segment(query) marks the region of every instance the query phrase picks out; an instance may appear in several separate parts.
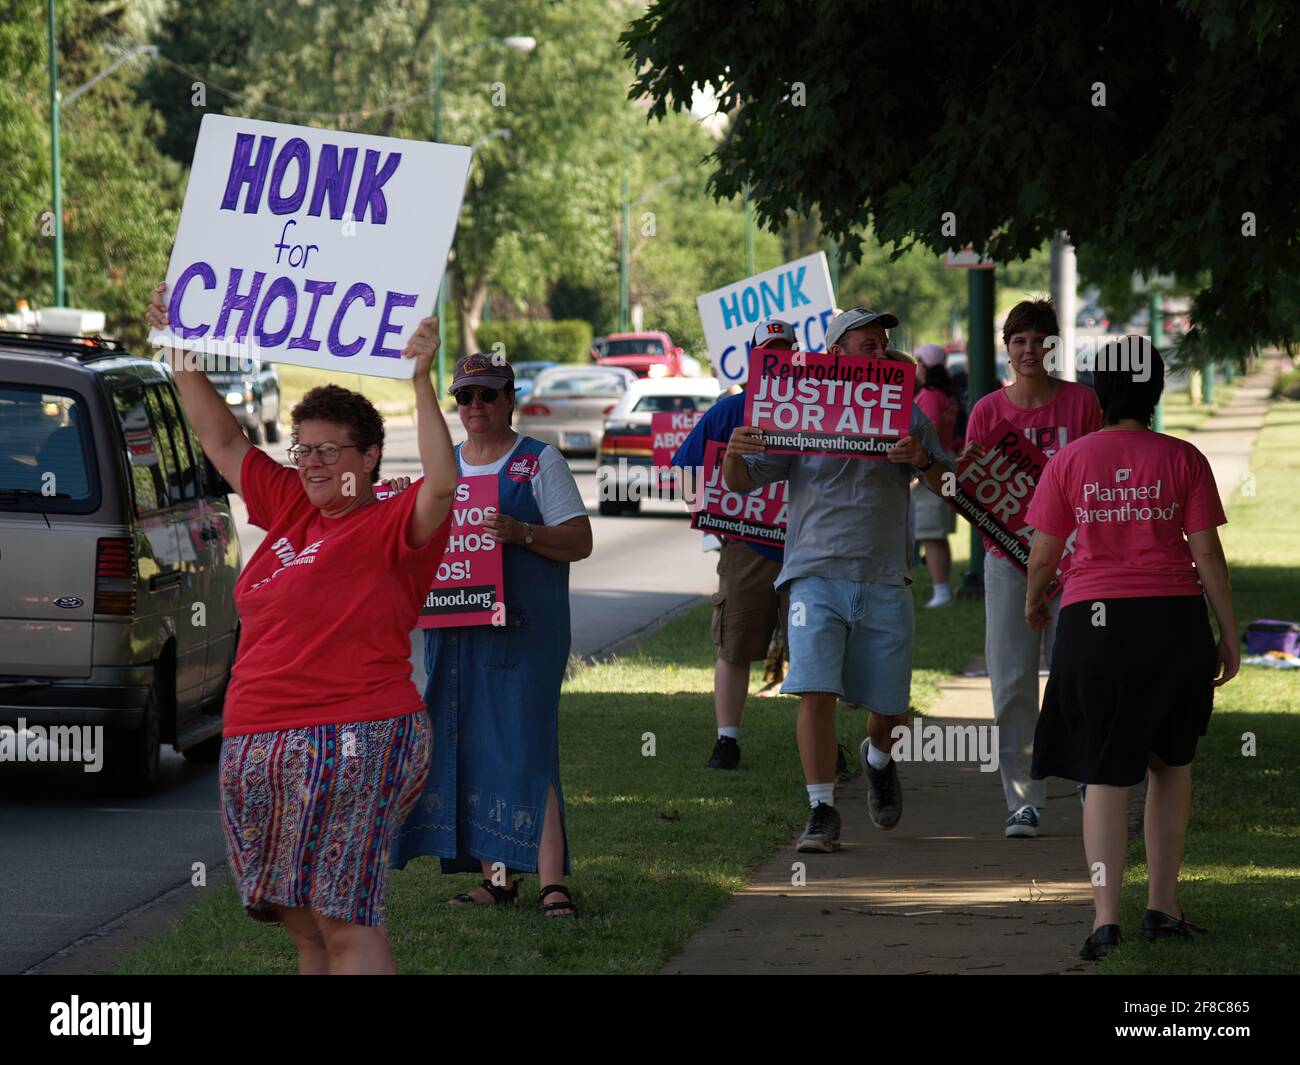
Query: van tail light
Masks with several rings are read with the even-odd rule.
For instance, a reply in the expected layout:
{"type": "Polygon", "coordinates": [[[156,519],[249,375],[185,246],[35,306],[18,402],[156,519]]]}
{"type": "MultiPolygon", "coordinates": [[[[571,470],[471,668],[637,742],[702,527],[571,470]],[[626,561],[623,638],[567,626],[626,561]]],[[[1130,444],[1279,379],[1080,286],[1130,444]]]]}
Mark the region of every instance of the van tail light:
{"type": "Polygon", "coordinates": [[[94,613],[98,614],[131,615],[135,612],[136,587],[136,573],[131,538],[100,538],[97,547],[94,613]]]}
{"type": "Polygon", "coordinates": [[[612,404],[608,405],[603,408],[603,415],[608,416],[611,412],[615,410],[618,405],[616,402],[612,404]]]}
{"type": "Polygon", "coordinates": [[[520,413],[527,416],[549,416],[551,413],[550,409],[545,404],[539,403],[529,403],[522,407],[520,413]]]}

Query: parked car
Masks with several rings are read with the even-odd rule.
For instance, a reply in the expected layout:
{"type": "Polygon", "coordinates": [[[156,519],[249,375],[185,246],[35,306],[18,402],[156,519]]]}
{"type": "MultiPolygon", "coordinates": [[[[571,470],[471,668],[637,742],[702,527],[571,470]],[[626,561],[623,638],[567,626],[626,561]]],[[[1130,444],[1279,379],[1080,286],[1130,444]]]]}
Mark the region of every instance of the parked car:
{"type": "Polygon", "coordinates": [[[1076,328],[1098,329],[1103,331],[1109,327],[1109,321],[1104,311],[1095,304],[1086,304],[1078,312],[1076,318],[1076,328]]]}
{"type": "MultiPolygon", "coordinates": [[[[606,516],[639,513],[641,500],[626,489],[635,480],[645,489],[660,490],[661,485],[652,484],[653,457],[652,420],[655,413],[705,411],[717,401],[720,394],[720,383],[712,377],[637,379],[606,420],[598,454],[597,482],[600,514],[606,516]]],[[[680,494],[673,482],[665,492],[670,499],[680,494]]]]}
{"type": "Polygon", "coordinates": [[[203,454],[184,414],[170,369],[110,341],[0,332],[0,725],[104,726],[103,769],[122,791],[147,794],[157,778],[161,743],[169,743],[193,761],[215,761],[220,751],[223,701],[239,634],[233,594],[242,559],[225,483],[203,454]]]}
{"type": "Polygon", "coordinates": [[[598,365],[623,367],[632,371],[639,377],[677,377],[699,375],[699,363],[685,354],[682,348],[675,345],[667,333],[660,331],[610,334],[604,341],[604,354],[596,360],[598,365]]]}
{"type": "Polygon", "coordinates": [[[630,370],[619,367],[566,366],[560,365],[543,371],[538,375],[528,401],[518,407],[517,430],[552,445],[566,455],[594,455],[603,430],[605,416],[611,412],[636,378],[630,370]]]}
{"type": "Polygon", "coordinates": [[[280,390],[278,372],[273,364],[254,359],[238,360],[223,360],[220,368],[206,371],[220,394],[224,396],[228,407],[254,444],[279,442],[280,390]]]}
{"type": "Polygon", "coordinates": [[[511,364],[515,374],[515,386],[516,404],[521,403],[527,399],[531,393],[537,377],[542,371],[560,365],[555,361],[524,361],[511,364]]]}

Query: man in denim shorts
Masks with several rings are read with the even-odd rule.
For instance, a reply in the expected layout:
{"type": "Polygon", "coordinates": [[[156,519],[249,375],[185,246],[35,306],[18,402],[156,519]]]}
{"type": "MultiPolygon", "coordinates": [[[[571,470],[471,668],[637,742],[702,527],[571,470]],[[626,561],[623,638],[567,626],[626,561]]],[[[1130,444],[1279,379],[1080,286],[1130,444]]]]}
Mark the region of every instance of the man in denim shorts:
{"type": "MultiPolygon", "coordinates": [[[[837,699],[869,708],[868,733],[859,750],[868,784],[868,811],[876,827],[892,829],[901,817],[902,800],[897,770],[891,755],[894,728],[906,724],[910,688],[914,609],[910,588],[911,537],[908,524],[910,481],[917,475],[937,494],[941,491],[943,474],[953,467],[930,420],[914,405],[908,434],[888,450],[886,460],[817,455],[766,455],[760,430],[742,425],[733,432],[724,461],[724,477],[731,490],[746,492],[759,485],[788,479],[789,512],[784,562],[776,586],[790,594],[788,630],[791,665],[781,692],[800,695],[797,734],[811,810],[796,850],[828,852],[838,849],[841,819],[834,805],[836,745],[835,712],[837,699]]],[[[887,330],[898,325],[896,317],[858,307],[839,314],[827,328],[828,352],[844,357],[911,359],[889,348],[887,330]]]]}

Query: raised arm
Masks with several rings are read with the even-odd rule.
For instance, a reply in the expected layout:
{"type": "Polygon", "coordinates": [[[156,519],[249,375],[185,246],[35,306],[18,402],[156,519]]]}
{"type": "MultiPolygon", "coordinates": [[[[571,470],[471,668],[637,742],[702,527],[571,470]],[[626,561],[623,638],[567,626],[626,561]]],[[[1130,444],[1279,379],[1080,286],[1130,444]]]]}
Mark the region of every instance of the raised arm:
{"type": "MultiPolygon", "coordinates": [[[[184,352],[170,345],[162,346],[161,353],[173,370],[186,415],[206,455],[236,493],[241,493],[240,476],[243,459],[252,445],[210,380],[201,369],[186,369],[184,352]]],[[[154,290],[146,316],[151,329],[170,330],[165,299],[166,283],[160,283],[154,290]]]]}
{"type": "Polygon", "coordinates": [[[421,321],[404,348],[402,357],[415,359],[414,383],[418,448],[424,474],[411,515],[407,538],[410,546],[422,546],[443,522],[449,512],[457,481],[456,465],[450,435],[429,374],[440,343],[437,316],[430,316],[421,321]]]}

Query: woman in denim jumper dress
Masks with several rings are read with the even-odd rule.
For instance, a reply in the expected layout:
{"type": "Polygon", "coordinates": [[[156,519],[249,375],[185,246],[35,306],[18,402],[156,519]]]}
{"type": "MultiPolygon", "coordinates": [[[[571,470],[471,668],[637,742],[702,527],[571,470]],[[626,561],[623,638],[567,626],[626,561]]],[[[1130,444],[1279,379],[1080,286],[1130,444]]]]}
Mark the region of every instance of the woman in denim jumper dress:
{"type": "Polygon", "coordinates": [[[452,386],[469,439],[455,449],[459,475],[485,474],[497,466],[499,510],[488,526],[502,543],[505,624],[425,630],[426,703],[433,726],[433,756],[425,789],[395,839],[392,862],[398,869],[417,856],[439,856],[443,872],[483,871],[483,885],[450,901],[454,903],[514,904],[519,891],[514,873],[538,873],[542,888],[538,902],[549,916],[577,916],[563,881],[571,870],[559,769],[558,704],[570,648],[569,563],[591,554],[590,523],[569,469],[547,444],[515,433],[509,426],[514,404],[512,368],[480,353],[458,360],[452,386]],[[549,525],[537,489],[545,477],[549,525]]]}

